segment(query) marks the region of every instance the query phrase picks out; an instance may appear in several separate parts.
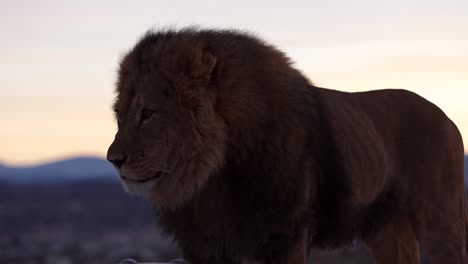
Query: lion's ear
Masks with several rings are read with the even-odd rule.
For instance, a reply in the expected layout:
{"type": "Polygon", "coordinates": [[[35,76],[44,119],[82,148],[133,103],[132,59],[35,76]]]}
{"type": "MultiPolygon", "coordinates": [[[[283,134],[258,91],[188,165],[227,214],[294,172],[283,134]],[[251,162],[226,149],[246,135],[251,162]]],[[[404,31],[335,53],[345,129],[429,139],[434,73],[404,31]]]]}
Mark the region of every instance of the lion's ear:
{"type": "Polygon", "coordinates": [[[196,49],[193,55],[191,65],[190,72],[190,76],[195,79],[203,79],[210,80],[217,61],[216,57],[210,52],[202,49],[196,49]]]}

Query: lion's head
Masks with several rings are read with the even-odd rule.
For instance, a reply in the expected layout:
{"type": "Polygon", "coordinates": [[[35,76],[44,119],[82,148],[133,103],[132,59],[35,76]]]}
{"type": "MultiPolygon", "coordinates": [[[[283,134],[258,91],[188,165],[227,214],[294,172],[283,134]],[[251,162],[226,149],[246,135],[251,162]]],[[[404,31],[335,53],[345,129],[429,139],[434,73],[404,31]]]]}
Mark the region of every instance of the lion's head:
{"type": "MultiPolygon", "coordinates": [[[[214,171],[228,166],[233,159],[251,162],[261,156],[265,158],[267,153],[257,154],[254,150],[264,151],[272,146],[268,142],[276,141],[291,148],[296,146],[290,142],[286,143],[283,134],[293,131],[300,133],[294,126],[302,106],[304,92],[309,86],[308,81],[290,65],[290,61],[282,52],[251,35],[235,31],[202,30],[188,28],[178,31],[170,30],[147,33],[121,61],[117,81],[117,99],[114,106],[119,128],[114,141],[108,152],[108,159],[115,165],[128,191],[147,196],[161,207],[174,208],[184,204],[203,188],[214,171]],[[299,103],[283,108],[291,100],[299,103]],[[277,122],[278,118],[289,122],[277,122]]],[[[287,137],[299,142],[302,137],[287,137]]],[[[285,161],[283,157],[274,159],[285,161]]]]}
{"type": "Polygon", "coordinates": [[[223,162],[226,135],[224,120],[215,112],[216,93],[213,87],[213,73],[217,65],[217,59],[202,41],[173,39],[170,31],[163,33],[149,33],[121,60],[116,88],[117,94],[114,110],[118,124],[118,131],[112,144],[109,148],[107,157],[117,169],[125,187],[130,192],[146,196],[162,207],[176,208],[191,198],[204,184],[215,169],[223,162]]]}

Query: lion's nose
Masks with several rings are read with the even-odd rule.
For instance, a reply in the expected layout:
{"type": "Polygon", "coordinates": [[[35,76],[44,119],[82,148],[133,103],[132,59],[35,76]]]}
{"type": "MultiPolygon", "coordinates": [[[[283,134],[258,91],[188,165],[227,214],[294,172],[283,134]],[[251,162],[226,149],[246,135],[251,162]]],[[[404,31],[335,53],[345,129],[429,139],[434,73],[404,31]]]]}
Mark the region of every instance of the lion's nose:
{"type": "Polygon", "coordinates": [[[123,164],[125,163],[126,159],[126,157],[108,157],[110,156],[107,157],[108,161],[109,161],[115,166],[120,169],[123,164]]]}
{"type": "Polygon", "coordinates": [[[115,137],[115,139],[109,147],[109,148],[107,152],[107,160],[111,162],[117,169],[120,169],[121,167],[125,162],[127,158],[126,152],[123,149],[122,143],[121,142],[119,138],[119,131],[115,137]]]}

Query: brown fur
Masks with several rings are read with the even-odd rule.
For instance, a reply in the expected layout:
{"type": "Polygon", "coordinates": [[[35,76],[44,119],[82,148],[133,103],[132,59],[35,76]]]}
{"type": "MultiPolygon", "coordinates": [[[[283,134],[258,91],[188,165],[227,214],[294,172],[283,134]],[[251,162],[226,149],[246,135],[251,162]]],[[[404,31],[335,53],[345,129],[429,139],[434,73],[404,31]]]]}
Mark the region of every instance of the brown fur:
{"type": "Polygon", "coordinates": [[[402,90],[385,90],[356,93],[347,93],[315,87],[294,68],[287,57],[275,48],[250,35],[234,31],[183,29],[147,33],[123,59],[120,66],[115,107],[119,122],[119,130],[107,156],[116,166],[129,189],[147,196],[160,210],[159,220],[163,229],[175,236],[188,260],[193,263],[306,263],[310,247],[332,248],[342,246],[359,239],[367,243],[377,263],[419,263],[418,245],[422,246],[434,263],[467,263],[466,224],[466,209],[463,172],[463,144],[457,128],[439,108],[414,93],[402,90]],[[134,182],[156,176],[147,182],[134,182]]]}

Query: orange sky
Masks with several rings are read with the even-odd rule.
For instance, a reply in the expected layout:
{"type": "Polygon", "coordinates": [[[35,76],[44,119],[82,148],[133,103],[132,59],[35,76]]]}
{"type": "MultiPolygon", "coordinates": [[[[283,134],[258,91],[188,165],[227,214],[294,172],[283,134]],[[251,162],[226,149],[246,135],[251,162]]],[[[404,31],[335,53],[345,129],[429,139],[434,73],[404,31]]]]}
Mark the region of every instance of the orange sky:
{"type": "Polygon", "coordinates": [[[333,0],[320,3],[309,1],[291,3],[266,1],[238,1],[227,6],[215,1],[176,1],[98,1],[0,1],[0,36],[2,44],[0,51],[0,161],[19,166],[72,155],[104,155],[116,131],[111,110],[116,67],[121,54],[132,46],[139,36],[150,27],[197,24],[204,26],[233,27],[254,31],[289,54],[299,67],[316,85],[347,91],[353,91],[386,88],[405,88],[416,92],[437,104],[453,119],[468,143],[468,15],[468,1],[409,1],[397,0],[385,3],[378,1],[341,1],[333,0]]]}

